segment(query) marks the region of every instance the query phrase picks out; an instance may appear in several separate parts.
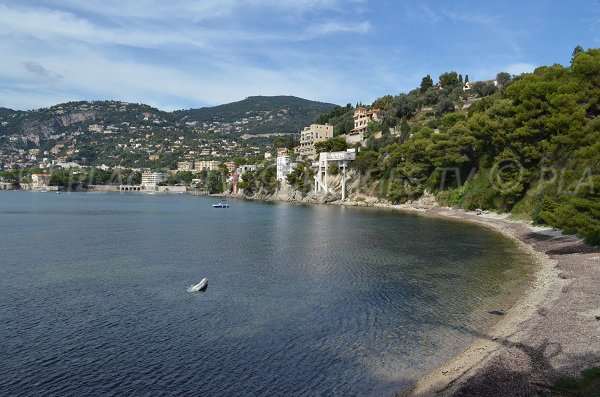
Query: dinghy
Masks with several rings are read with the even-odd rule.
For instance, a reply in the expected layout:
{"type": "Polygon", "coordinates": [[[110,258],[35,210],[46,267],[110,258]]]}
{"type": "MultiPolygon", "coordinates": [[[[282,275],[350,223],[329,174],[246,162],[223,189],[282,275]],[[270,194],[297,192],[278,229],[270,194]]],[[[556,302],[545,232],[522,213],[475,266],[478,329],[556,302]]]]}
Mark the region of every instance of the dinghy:
{"type": "Polygon", "coordinates": [[[207,288],[208,280],[207,278],[203,278],[199,283],[191,287],[190,290],[192,292],[197,292],[205,290],[207,288]]]}

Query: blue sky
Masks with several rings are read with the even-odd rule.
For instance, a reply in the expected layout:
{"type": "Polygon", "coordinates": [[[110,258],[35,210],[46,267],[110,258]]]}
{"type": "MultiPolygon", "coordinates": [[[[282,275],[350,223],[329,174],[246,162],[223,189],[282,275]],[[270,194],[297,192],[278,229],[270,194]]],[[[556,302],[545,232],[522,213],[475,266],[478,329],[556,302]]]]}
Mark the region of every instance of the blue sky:
{"type": "Polygon", "coordinates": [[[441,72],[454,70],[476,80],[493,78],[497,72],[522,73],[540,65],[568,64],[573,48],[579,43],[585,48],[600,47],[600,0],[510,1],[296,0],[133,0],[128,2],[121,0],[0,0],[0,107],[27,110],[71,100],[111,99],[145,103],[167,110],[217,105],[242,99],[252,95],[292,95],[340,104],[361,102],[370,103],[378,97],[407,91],[418,86],[422,77],[428,73],[436,80],[441,72]]]}

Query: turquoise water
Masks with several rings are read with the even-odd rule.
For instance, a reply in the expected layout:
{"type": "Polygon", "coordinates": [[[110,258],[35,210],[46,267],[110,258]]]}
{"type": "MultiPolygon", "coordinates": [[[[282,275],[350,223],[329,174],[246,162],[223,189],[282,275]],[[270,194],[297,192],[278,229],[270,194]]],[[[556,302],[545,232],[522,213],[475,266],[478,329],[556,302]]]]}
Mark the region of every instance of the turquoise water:
{"type": "Polygon", "coordinates": [[[0,339],[4,356],[0,362],[0,395],[188,395],[194,393],[215,396],[254,395],[258,396],[393,395],[465,347],[477,332],[485,331],[497,318],[487,311],[508,309],[531,266],[509,241],[486,229],[462,223],[381,210],[232,201],[230,209],[213,209],[209,198],[184,195],[1,192],[0,197],[0,339]],[[210,284],[206,293],[192,294],[186,288],[207,276],[210,284]]]}

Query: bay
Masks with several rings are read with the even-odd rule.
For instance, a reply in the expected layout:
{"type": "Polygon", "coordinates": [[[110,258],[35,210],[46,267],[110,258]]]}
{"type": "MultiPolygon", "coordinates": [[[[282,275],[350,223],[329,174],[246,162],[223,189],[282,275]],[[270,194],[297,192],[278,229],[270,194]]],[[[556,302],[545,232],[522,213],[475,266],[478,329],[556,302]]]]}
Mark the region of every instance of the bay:
{"type": "Polygon", "coordinates": [[[212,209],[213,199],[187,195],[1,192],[0,197],[0,337],[3,355],[0,365],[0,395],[188,395],[194,393],[215,396],[252,395],[260,396],[393,395],[461,350],[498,319],[488,311],[507,310],[530,279],[531,263],[510,241],[488,229],[464,223],[390,211],[319,205],[307,206],[232,200],[230,209],[212,209]],[[207,276],[210,284],[205,293],[189,293],[186,288],[207,276]]]}

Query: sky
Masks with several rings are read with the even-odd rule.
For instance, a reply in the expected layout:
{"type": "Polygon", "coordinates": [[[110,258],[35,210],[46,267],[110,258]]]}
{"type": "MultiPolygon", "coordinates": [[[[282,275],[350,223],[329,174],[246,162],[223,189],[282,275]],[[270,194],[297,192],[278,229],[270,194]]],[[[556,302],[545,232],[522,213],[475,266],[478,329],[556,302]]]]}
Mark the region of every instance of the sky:
{"type": "Polygon", "coordinates": [[[423,76],[430,74],[436,82],[441,72],[452,71],[468,75],[471,81],[491,79],[500,71],[518,74],[531,71],[537,66],[569,63],[573,48],[579,44],[586,48],[600,48],[600,0],[455,1],[437,0],[144,0],[0,0],[0,107],[28,110],[75,100],[120,100],[147,104],[166,110],[195,108],[232,102],[254,95],[290,95],[343,105],[347,103],[369,103],[384,95],[396,95],[418,87],[423,76]]]}

